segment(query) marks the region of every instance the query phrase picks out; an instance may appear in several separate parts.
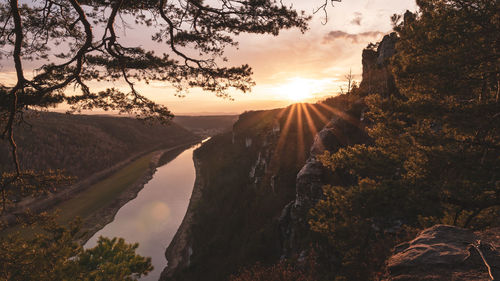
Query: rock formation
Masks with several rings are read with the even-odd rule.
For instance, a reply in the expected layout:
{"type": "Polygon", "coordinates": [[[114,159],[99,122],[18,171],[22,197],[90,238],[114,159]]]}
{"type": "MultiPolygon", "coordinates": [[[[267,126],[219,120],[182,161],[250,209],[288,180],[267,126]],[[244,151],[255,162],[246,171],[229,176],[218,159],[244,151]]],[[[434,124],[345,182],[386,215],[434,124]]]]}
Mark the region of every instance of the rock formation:
{"type": "Polygon", "coordinates": [[[387,260],[387,268],[386,281],[403,281],[434,280],[444,281],[448,280],[463,281],[496,280],[500,280],[500,253],[499,249],[500,243],[500,229],[494,229],[487,231],[476,233],[469,230],[451,226],[441,225],[436,225],[422,231],[414,240],[398,245],[394,250],[393,255],[387,260]]]}
{"type": "Polygon", "coordinates": [[[395,33],[390,34],[385,36],[381,42],[377,44],[370,44],[367,48],[363,50],[362,57],[363,74],[360,86],[361,95],[364,96],[371,94],[379,94],[386,95],[393,94],[398,92],[396,87],[394,78],[388,65],[389,64],[389,60],[396,52],[397,37],[395,33]]]}
{"type": "Polygon", "coordinates": [[[313,207],[317,202],[323,198],[323,194],[322,187],[327,183],[337,180],[328,169],[323,166],[318,157],[326,151],[335,152],[340,148],[356,144],[365,143],[369,142],[369,137],[364,130],[362,121],[360,119],[364,106],[362,103],[356,103],[345,115],[339,116],[335,116],[328,125],[323,128],[316,136],[313,144],[310,150],[310,156],[306,163],[297,175],[296,182],[296,196],[295,200],[286,205],[282,212],[280,219],[280,227],[282,234],[282,241],[283,254],[286,256],[300,255],[303,250],[308,247],[305,243],[309,227],[306,219],[309,209],[313,207]]]}
{"type": "MultiPolygon", "coordinates": [[[[332,175],[330,171],[321,164],[317,157],[327,151],[332,153],[343,147],[369,142],[370,140],[364,129],[364,105],[361,101],[352,105],[351,109],[345,114],[341,116],[335,116],[328,125],[323,128],[317,135],[310,151],[310,156],[306,163],[296,177],[296,198],[285,207],[280,218],[280,228],[282,235],[282,245],[284,257],[298,256],[309,247],[308,243],[309,227],[307,221],[308,212],[323,196],[322,187],[326,184],[341,183],[342,179],[337,175],[332,175]]],[[[360,96],[377,93],[384,95],[398,94],[392,73],[388,65],[389,60],[396,52],[397,37],[395,32],[385,36],[379,44],[370,44],[363,52],[362,62],[363,66],[363,79],[360,85],[359,92],[360,96]]]]}

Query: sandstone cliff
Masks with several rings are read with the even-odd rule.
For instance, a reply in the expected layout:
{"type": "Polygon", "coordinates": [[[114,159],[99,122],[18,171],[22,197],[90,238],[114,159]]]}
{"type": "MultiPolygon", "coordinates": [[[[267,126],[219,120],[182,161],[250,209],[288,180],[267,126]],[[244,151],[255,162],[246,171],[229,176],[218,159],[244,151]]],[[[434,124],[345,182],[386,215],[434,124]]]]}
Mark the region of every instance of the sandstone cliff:
{"type": "Polygon", "coordinates": [[[335,152],[340,148],[351,145],[369,142],[369,138],[364,129],[364,125],[361,119],[364,108],[363,104],[359,102],[352,105],[351,109],[341,116],[334,116],[331,120],[316,136],[310,150],[310,156],[305,164],[297,175],[295,184],[296,192],[295,199],[288,204],[284,208],[280,217],[280,227],[282,234],[282,244],[283,254],[288,257],[301,254],[305,249],[309,247],[308,243],[309,229],[307,221],[308,212],[317,202],[323,198],[323,192],[322,187],[328,182],[343,180],[336,177],[319,161],[318,156],[322,155],[325,151],[335,152]]]}
{"type": "Polygon", "coordinates": [[[362,64],[363,68],[362,81],[360,84],[360,95],[364,96],[375,93],[384,95],[397,94],[398,91],[396,87],[394,78],[391,72],[389,65],[390,58],[395,54],[396,50],[397,37],[395,33],[391,33],[391,34],[384,36],[383,40],[376,44],[371,44],[362,52],[362,64]]]}
{"type": "Polygon", "coordinates": [[[418,281],[422,280],[451,281],[477,281],[500,280],[500,228],[475,233],[470,230],[444,225],[436,225],[420,232],[414,240],[398,245],[394,250],[393,255],[387,260],[387,268],[386,281],[418,281]]]}
{"type": "MultiPolygon", "coordinates": [[[[309,210],[323,197],[322,187],[326,184],[341,184],[343,179],[333,174],[321,164],[317,157],[327,151],[332,153],[343,147],[371,142],[365,131],[364,113],[365,107],[361,99],[353,99],[355,103],[349,104],[350,108],[342,115],[336,115],[331,120],[316,136],[306,163],[297,175],[295,184],[296,192],[295,199],[283,209],[280,219],[280,225],[283,257],[303,256],[311,241],[307,219],[309,210]]],[[[376,93],[387,95],[397,94],[393,76],[388,65],[390,58],[395,54],[396,34],[385,35],[380,43],[368,46],[363,52],[362,62],[363,68],[363,79],[357,93],[355,93],[358,97],[376,93]]]]}
{"type": "Polygon", "coordinates": [[[333,116],[345,115],[344,108],[349,108],[352,101],[346,95],[316,104],[293,105],[287,108],[272,110],[247,112],[241,115],[230,132],[213,137],[195,152],[197,164],[197,181],[188,213],[167,252],[168,267],[162,276],[162,280],[226,280],[230,274],[236,273],[239,269],[257,263],[272,264],[279,260],[282,253],[281,237],[279,229],[279,218],[284,206],[296,196],[295,185],[296,175],[303,166],[317,131],[322,129],[333,116]]]}

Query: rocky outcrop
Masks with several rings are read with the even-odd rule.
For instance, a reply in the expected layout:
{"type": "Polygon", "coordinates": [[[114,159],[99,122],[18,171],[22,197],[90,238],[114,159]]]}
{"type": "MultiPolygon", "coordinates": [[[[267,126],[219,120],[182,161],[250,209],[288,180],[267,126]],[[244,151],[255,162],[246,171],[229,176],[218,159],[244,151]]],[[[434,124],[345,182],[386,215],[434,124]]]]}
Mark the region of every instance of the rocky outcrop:
{"type": "Polygon", "coordinates": [[[335,182],[335,175],[332,174],[329,169],[323,166],[318,157],[326,151],[335,152],[340,148],[356,144],[365,143],[369,142],[369,138],[364,130],[362,121],[360,120],[364,106],[360,103],[353,105],[352,109],[344,114],[335,116],[316,136],[313,144],[310,150],[310,156],[306,163],[297,175],[296,182],[296,195],[295,200],[289,203],[283,210],[279,220],[282,237],[282,247],[284,256],[295,256],[299,255],[308,247],[306,238],[308,235],[309,229],[307,221],[307,216],[309,209],[313,207],[317,202],[323,198],[323,192],[322,187],[327,183],[335,182]]]}
{"type": "Polygon", "coordinates": [[[361,95],[365,96],[371,94],[375,94],[375,93],[384,95],[395,94],[397,91],[394,78],[388,64],[389,64],[389,60],[396,52],[397,35],[394,33],[385,36],[381,42],[377,44],[370,44],[367,48],[363,50],[362,57],[363,74],[360,86],[361,95]]]}
{"type": "Polygon", "coordinates": [[[382,66],[387,63],[390,58],[396,53],[396,49],[397,37],[395,33],[392,33],[388,35],[385,35],[383,39],[380,43],[377,50],[377,58],[376,62],[378,66],[382,66]]]}
{"type": "Polygon", "coordinates": [[[387,260],[387,268],[386,281],[405,281],[434,280],[444,281],[449,280],[459,281],[500,280],[500,253],[499,249],[500,243],[500,229],[494,229],[487,231],[475,233],[469,230],[445,225],[437,225],[422,231],[413,241],[398,245],[394,250],[393,255],[387,260]]]}
{"type": "MultiPolygon", "coordinates": [[[[309,234],[309,227],[307,221],[308,212],[317,202],[323,198],[323,192],[322,187],[326,184],[347,184],[341,175],[334,175],[319,161],[318,156],[327,151],[333,153],[342,148],[356,144],[369,143],[370,139],[364,130],[364,105],[361,101],[351,105],[351,109],[345,113],[334,117],[329,124],[322,129],[317,135],[310,151],[310,157],[298,174],[296,180],[296,198],[285,207],[280,218],[280,227],[282,235],[283,256],[298,256],[309,246],[306,238],[309,234]]],[[[395,32],[385,36],[379,44],[370,44],[362,53],[363,79],[357,94],[364,96],[376,93],[384,95],[397,95],[398,93],[393,76],[389,67],[389,60],[396,52],[397,36],[395,32]]]]}

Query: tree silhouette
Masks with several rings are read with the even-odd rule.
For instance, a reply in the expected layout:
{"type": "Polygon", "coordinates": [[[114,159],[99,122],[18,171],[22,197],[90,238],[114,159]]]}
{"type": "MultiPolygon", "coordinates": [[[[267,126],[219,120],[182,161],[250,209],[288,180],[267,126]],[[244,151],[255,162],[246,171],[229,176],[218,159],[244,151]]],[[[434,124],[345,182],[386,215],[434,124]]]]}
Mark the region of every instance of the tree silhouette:
{"type": "Polygon", "coordinates": [[[238,45],[233,36],[244,33],[271,34],[276,35],[283,29],[296,27],[303,31],[307,28],[307,16],[273,0],[251,0],[247,1],[221,0],[211,5],[199,0],[184,0],[172,2],[165,0],[148,0],[144,1],[122,0],[105,1],[101,0],[53,0],[29,1],[22,5],[16,0],[10,0],[0,4],[0,46],[2,50],[0,56],[9,58],[15,66],[16,78],[12,86],[0,85],[0,123],[3,129],[0,134],[10,141],[18,175],[20,170],[16,155],[13,127],[14,123],[22,117],[22,110],[29,108],[43,108],[63,103],[70,104],[73,111],[97,108],[117,110],[121,113],[135,114],[139,118],[166,122],[173,116],[167,108],[148,99],[138,92],[135,87],[136,81],[162,81],[171,85],[180,91],[193,87],[198,87],[222,97],[228,97],[228,88],[234,88],[244,92],[249,90],[254,83],[251,78],[252,70],[248,65],[233,67],[218,66],[222,61],[225,47],[238,45]],[[125,28],[131,24],[139,25],[142,30],[152,31],[152,42],[165,45],[165,53],[160,55],[138,46],[126,46],[117,34],[117,20],[125,28]],[[130,88],[126,93],[112,87],[95,93],[88,85],[90,81],[114,81],[123,80],[130,88]],[[32,77],[26,75],[25,61],[38,61],[41,66],[35,69],[32,77]]]}
{"type": "Polygon", "coordinates": [[[79,238],[80,228],[80,223],[76,221],[67,226],[61,226],[56,223],[53,217],[44,215],[33,215],[25,225],[33,228],[37,227],[37,234],[33,239],[19,233],[7,236],[2,236],[0,240],[0,279],[5,280],[41,280],[45,281],[54,280],[136,280],[152,271],[151,258],[145,258],[135,253],[138,244],[126,244],[123,239],[115,238],[111,239],[100,237],[95,247],[85,249],[75,241],[79,238]]]}

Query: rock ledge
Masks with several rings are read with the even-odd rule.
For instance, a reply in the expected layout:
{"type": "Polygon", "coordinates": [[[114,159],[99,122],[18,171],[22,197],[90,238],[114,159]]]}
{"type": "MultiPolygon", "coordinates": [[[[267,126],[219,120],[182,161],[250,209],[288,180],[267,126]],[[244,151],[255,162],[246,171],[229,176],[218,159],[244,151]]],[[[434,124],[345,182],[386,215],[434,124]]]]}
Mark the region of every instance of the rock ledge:
{"type": "Polygon", "coordinates": [[[500,243],[500,228],[475,233],[469,230],[445,225],[436,225],[421,232],[414,240],[398,245],[394,250],[393,255],[387,260],[387,272],[385,280],[410,281],[425,280],[482,281],[492,280],[480,253],[480,251],[491,268],[491,273],[495,281],[500,279],[500,253],[498,247],[500,243]]]}

